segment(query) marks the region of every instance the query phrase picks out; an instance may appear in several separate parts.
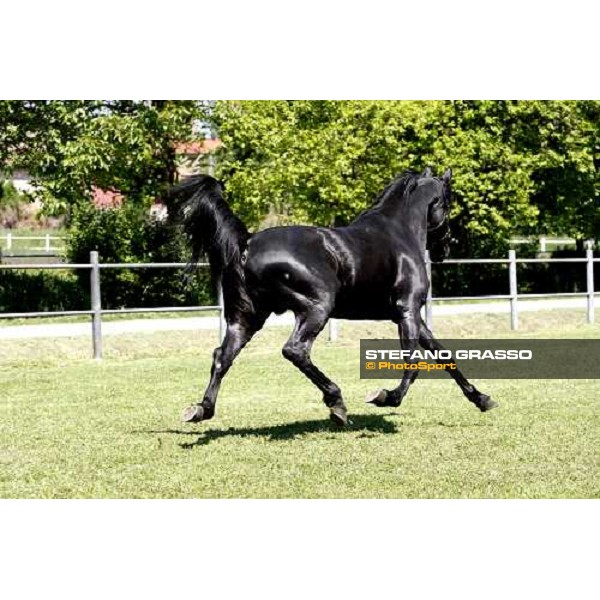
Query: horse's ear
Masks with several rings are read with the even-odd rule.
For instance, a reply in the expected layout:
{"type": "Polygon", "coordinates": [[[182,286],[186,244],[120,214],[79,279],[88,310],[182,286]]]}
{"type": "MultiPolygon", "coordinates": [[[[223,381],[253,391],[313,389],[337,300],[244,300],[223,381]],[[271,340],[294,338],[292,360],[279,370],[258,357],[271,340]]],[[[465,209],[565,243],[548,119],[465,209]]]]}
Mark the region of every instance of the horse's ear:
{"type": "Polygon", "coordinates": [[[452,175],[452,171],[449,167],[445,172],[443,176],[443,179],[445,183],[446,183],[450,182],[452,175]]]}
{"type": "Polygon", "coordinates": [[[431,168],[432,167],[427,166],[421,176],[421,177],[426,178],[432,177],[433,176],[433,172],[431,168]]]}

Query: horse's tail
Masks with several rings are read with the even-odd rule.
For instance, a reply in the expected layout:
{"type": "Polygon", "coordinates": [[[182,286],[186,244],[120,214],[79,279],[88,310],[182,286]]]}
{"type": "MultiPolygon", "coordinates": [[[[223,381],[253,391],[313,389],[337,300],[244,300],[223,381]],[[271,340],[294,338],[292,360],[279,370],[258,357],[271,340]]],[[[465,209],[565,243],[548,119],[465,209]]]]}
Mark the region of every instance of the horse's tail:
{"type": "Polygon", "coordinates": [[[219,181],[207,175],[199,175],[187,179],[169,191],[167,200],[170,216],[182,224],[192,250],[191,263],[197,262],[204,253],[208,255],[213,281],[222,283],[226,318],[239,311],[246,312],[252,310],[252,302],[247,293],[241,257],[246,247],[250,235],[245,225],[232,211],[223,196],[223,187],[219,181]]]}

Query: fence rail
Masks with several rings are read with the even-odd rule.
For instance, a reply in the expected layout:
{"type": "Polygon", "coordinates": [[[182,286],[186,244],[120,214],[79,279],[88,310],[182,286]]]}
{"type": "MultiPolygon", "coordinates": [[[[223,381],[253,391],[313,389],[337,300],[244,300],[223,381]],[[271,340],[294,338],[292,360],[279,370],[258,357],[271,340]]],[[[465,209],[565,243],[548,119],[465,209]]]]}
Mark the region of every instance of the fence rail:
{"type": "Polygon", "coordinates": [[[44,241],[43,245],[39,245],[25,248],[21,247],[18,249],[23,250],[44,251],[48,253],[58,250],[62,248],[62,244],[53,246],[51,242],[58,241],[64,242],[64,236],[53,236],[50,234],[46,234],[42,236],[20,236],[12,234],[12,232],[7,232],[9,233],[0,236],[0,240],[4,240],[4,250],[12,250],[15,242],[24,240],[29,241],[44,241]]]}
{"type": "MultiPolygon", "coordinates": [[[[560,237],[552,237],[543,235],[538,238],[534,237],[526,238],[513,238],[508,241],[511,246],[524,244],[531,245],[535,244],[538,245],[539,251],[543,253],[547,251],[549,246],[576,246],[577,242],[576,238],[560,237]]],[[[587,240],[587,244],[595,244],[595,240],[587,240]]]]}
{"type": "MultiPolygon", "coordinates": [[[[507,259],[449,259],[440,264],[507,264],[509,268],[508,278],[509,294],[479,296],[441,297],[433,298],[432,286],[430,284],[426,301],[425,318],[428,327],[432,330],[432,302],[447,302],[471,300],[493,300],[508,299],[510,303],[510,309],[511,329],[515,330],[519,329],[519,322],[518,303],[519,299],[535,299],[557,297],[587,297],[586,310],[587,322],[592,325],[595,321],[595,302],[594,263],[600,262],[600,258],[594,258],[593,251],[593,241],[589,240],[586,245],[586,256],[581,258],[517,258],[515,249],[509,250],[507,259]],[[586,292],[560,292],[544,294],[537,293],[525,294],[519,294],[517,265],[530,263],[582,263],[586,265],[586,292]]],[[[430,283],[431,281],[431,263],[428,250],[426,252],[426,262],[430,283]]]]}
{"type": "MultiPolygon", "coordinates": [[[[103,309],[101,303],[101,270],[108,269],[172,268],[186,268],[189,263],[100,263],[97,251],[91,251],[89,263],[23,264],[0,264],[0,270],[34,269],[39,270],[52,269],[73,270],[90,270],[90,284],[91,306],[89,310],[71,311],[59,311],[16,313],[0,313],[0,318],[27,318],[90,315],[92,322],[92,337],[93,357],[97,359],[102,359],[102,315],[111,314],[178,312],[218,311],[219,317],[219,337],[222,342],[225,332],[224,307],[222,295],[219,290],[218,305],[212,306],[131,308],[115,309],[103,309]]],[[[192,266],[208,268],[210,263],[200,262],[192,266]]]]}
{"type": "MultiPolygon", "coordinates": [[[[540,252],[546,252],[549,247],[568,246],[575,246],[577,242],[576,238],[561,237],[539,236],[540,237],[522,238],[513,238],[508,241],[511,246],[530,245],[534,244],[538,246],[540,252]]],[[[21,248],[28,250],[44,250],[48,252],[59,249],[57,246],[52,247],[52,242],[56,241],[60,242],[64,242],[64,236],[54,236],[50,234],[46,234],[42,236],[20,236],[9,232],[0,236],[0,241],[4,240],[5,244],[4,250],[12,250],[15,241],[24,240],[44,241],[43,245],[30,248],[21,248]]],[[[587,242],[595,244],[594,239],[587,242]]]]}
{"type": "MultiPolygon", "coordinates": [[[[586,297],[587,323],[595,323],[595,304],[594,263],[600,262],[600,258],[594,258],[592,247],[588,245],[585,257],[564,259],[540,258],[517,258],[515,250],[510,250],[506,259],[450,259],[442,263],[436,263],[438,267],[447,264],[508,264],[508,294],[473,296],[435,297],[430,284],[425,306],[425,322],[432,329],[432,307],[434,302],[454,302],[480,300],[508,300],[510,304],[510,320],[512,330],[519,329],[519,317],[518,306],[519,300],[558,297],[586,297]],[[518,265],[527,263],[580,263],[586,265],[586,292],[571,292],[520,294],[518,290],[518,265]]],[[[221,290],[219,290],[217,305],[208,306],[105,309],[101,305],[101,271],[110,269],[185,268],[188,263],[101,263],[97,252],[90,252],[90,263],[22,264],[0,264],[0,270],[19,269],[59,269],[74,270],[81,269],[90,271],[91,306],[89,310],[16,313],[0,313],[0,318],[28,318],[84,315],[91,316],[93,355],[96,359],[102,358],[102,316],[108,314],[123,314],[177,312],[217,311],[219,316],[219,335],[221,342],[225,334],[224,304],[221,290]]],[[[338,321],[332,318],[329,322],[329,339],[334,342],[338,336],[338,321]]],[[[427,252],[425,259],[426,267],[430,282],[432,265],[427,252]]],[[[205,268],[209,266],[208,262],[194,263],[198,267],[205,268]]]]}

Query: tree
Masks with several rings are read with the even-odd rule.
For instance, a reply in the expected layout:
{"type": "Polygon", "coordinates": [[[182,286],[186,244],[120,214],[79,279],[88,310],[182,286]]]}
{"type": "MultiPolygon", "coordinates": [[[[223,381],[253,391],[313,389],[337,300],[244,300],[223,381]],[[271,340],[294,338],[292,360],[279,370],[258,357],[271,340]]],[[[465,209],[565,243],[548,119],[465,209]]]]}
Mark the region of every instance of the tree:
{"type": "Polygon", "coordinates": [[[279,220],[327,225],[346,222],[364,209],[395,174],[407,168],[420,169],[429,164],[439,171],[450,165],[454,170],[452,224],[456,239],[454,254],[477,256],[504,253],[511,235],[544,232],[568,233],[581,237],[598,230],[598,147],[600,102],[422,101],[250,101],[216,103],[213,115],[225,148],[219,160],[219,174],[227,181],[227,190],[238,211],[250,225],[259,226],[269,212],[279,215],[279,220]]]}
{"type": "Polygon", "coordinates": [[[176,169],[175,145],[194,137],[193,123],[203,115],[203,105],[196,101],[162,101],[0,101],[0,166],[4,172],[18,167],[28,170],[43,197],[47,210],[59,212],[90,197],[92,186],[118,190],[133,202],[143,202],[155,196],[164,185],[174,181],[176,169]]]}
{"type": "Polygon", "coordinates": [[[211,104],[194,101],[0,101],[0,169],[4,171],[16,166],[29,169],[49,210],[60,211],[89,197],[92,186],[118,190],[132,202],[145,204],[175,178],[175,143],[194,137],[192,124],[207,117],[207,108],[224,144],[216,174],[226,181],[228,194],[240,216],[252,227],[279,222],[330,224],[347,222],[367,206],[392,177],[406,168],[420,169],[429,164],[439,172],[450,165],[454,170],[452,218],[455,255],[504,254],[510,235],[543,233],[600,238],[599,176],[600,152],[600,101],[222,101],[211,104]]]}
{"type": "Polygon", "coordinates": [[[547,102],[537,101],[515,104],[513,110],[520,112],[522,127],[521,142],[535,158],[532,174],[534,185],[531,201],[539,208],[540,216],[536,233],[544,233],[573,236],[580,239],[594,238],[600,240],[600,181],[599,177],[600,157],[600,101],[579,101],[547,102]]]}
{"type": "MultiPolygon", "coordinates": [[[[153,101],[0,101],[0,171],[7,172],[19,168],[28,170],[46,211],[56,213],[69,212],[70,216],[67,256],[76,261],[88,261],[90,250],[98,249],[104,262],[180,261],[188,259],[183,237],[149,217],[147,208],[151,201],[163,192],[166,185],[174,182],[176,173],[176,145],[196,137],[194,126],[205,110],[199,101],[153,101]],[[125,199],[121,208],[98,209],[89,201],[94,186],[107,190],[118,191],[125,199]]],[[[208,279],[200,276],[193,287],[186,287],[177,272],[148,270],[138,272],[120,271],[103,276],[103,299],[106,306],[149,306],[180,303],[195,304],[210,297],[208,279]]],[[[22,289],[39,290],[39,278],[33,275],[18,279],[22,289]]],[[[83,275],[78,278],[83,295],[90,284],[83,275]]],[[[50,276],[42,278],[44,284],[56,280],[56,289],[64,291],[57,279],[50,276]]],[[[7,281],[3,287],[9,300],[11,283],[7,281]]],[[[62,302],[62,294],[55,299],[62,302]]]]}

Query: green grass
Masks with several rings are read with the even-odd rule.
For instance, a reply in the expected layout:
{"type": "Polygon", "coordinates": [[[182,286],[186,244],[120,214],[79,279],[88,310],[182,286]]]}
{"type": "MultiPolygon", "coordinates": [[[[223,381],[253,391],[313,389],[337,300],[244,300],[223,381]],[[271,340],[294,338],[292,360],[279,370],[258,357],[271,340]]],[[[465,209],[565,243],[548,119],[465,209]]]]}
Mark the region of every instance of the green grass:
{"type": "MultiPolygon", "coordinates": [[[[198,396],[206,383],[216,336],[213,332],[181,332],[106,337],[106,359],[99,364],[89,359],[89,339],[72,339],[3,341],[0,347],[0,497],[212,497],[365,497],[369,498],[490,497],[600,497],[600,382],[594,380],[564,381],[479,381],[478,386],[501,403],[500,409],[481,415],[449,380],[417,381],[399,411],[381,410],[363,405],[364,395],[380,383],[358,378],[358,338],[394,336],[394,327],[387,324],[342,325],[339,342],[318,341],[313,355],[316,363],[341,385],[354,423],[347,431],[332,427],[318,391],[282,357],[279,350],[290,330],[276,327],[260,333],[244,351],[223,383],[216,418],[203,424],[183,425],[178,419],[181,409],[198,396]]],[[[523,314],[521,337],[600,337],[600,327],[584,325],[583,311],[551,311],[523,314]]],[[[439,337],[511,337],[506,315],[474,315],[439,319],[436,326],[439,337]]]]}

